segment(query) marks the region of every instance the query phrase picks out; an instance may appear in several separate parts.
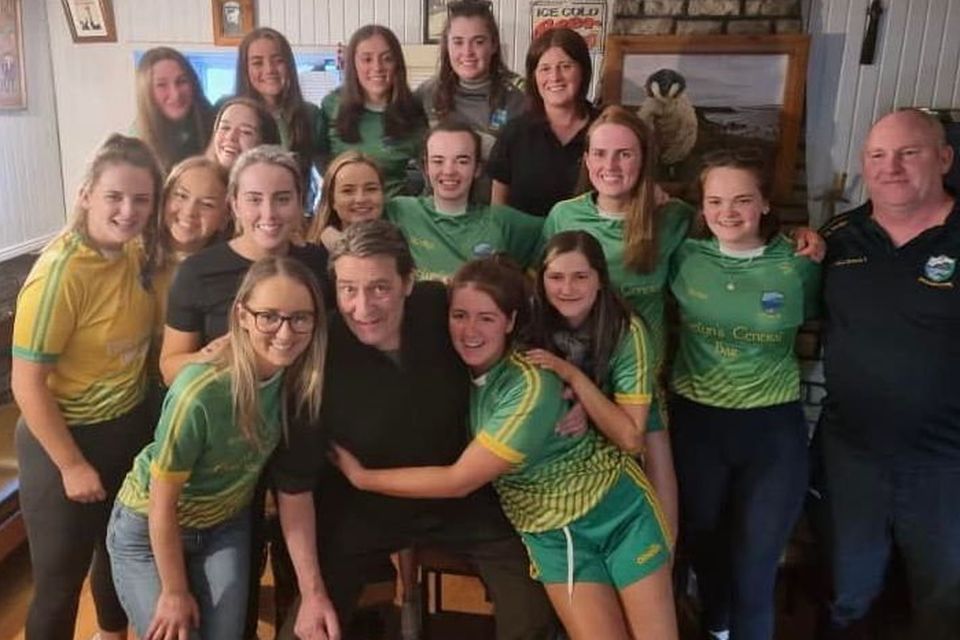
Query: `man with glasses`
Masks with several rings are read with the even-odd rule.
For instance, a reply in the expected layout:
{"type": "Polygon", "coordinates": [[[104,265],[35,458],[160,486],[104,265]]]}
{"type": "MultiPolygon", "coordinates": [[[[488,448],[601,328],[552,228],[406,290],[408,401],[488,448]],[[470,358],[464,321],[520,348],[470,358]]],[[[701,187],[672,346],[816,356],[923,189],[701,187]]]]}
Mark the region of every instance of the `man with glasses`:
{"type": "Polygon", "coordinates": [[[303,598],[292,630],[287,627],[280,637],[323,638],[322,601],[330,597],[345,631],[364,583],[377,579],[391,552],[422,544],[460,552],[475,563],[495,604],[498,639],[552,638],[554,621],[551,609],[541,586],[529,577],[529,562],[520,540],[506,520],[490,486],[459,500],[421,500],[393,498],[356,490],[324,459],[330,440],[345,446],[370,467],[446,465],[455,461],[468,443],[469,374],[450,344],[447,327],[447,298],[442,283],[414,283],[413,263],[408,244],[397,227],[381,219],[351,225],[335,248],[330,260],[339,312],[330,321],[321,425],[291,430],[291,441],[279,453],[275,464],[281,519],[303,598]]]}

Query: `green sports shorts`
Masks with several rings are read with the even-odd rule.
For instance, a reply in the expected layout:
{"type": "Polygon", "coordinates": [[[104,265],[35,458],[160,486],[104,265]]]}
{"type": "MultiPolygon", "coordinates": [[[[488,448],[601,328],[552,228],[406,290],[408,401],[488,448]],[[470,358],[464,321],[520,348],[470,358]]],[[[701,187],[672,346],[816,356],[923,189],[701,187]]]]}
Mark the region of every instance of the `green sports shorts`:
{"type": "Polygon", "coordinates": [[[638,466],[630,461],[615,484],[593,509],[564,527],[537,533],[520,533],[531,560],[531,577],[545,583],[567,583],[570,587],[577,582],[604,583],[622,589],[655,572],[669,560],[670,552],[668,527],[650,483],[638,466]]]}

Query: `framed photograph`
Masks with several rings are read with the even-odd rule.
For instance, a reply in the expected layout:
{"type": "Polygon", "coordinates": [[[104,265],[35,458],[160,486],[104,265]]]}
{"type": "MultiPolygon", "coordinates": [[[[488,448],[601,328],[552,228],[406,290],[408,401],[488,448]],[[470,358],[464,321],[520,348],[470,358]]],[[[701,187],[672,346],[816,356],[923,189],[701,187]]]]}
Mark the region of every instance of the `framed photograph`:
{"type": "Polygon", "coordinates": [[[438,44],[443,30],[447,15],[447,7],[453,0],[423,0],[423,43],[428,44],[438,44]]]}
{"type": "Polygon", "coordinates": [[[773,200],[786,201],[792,189],[804,101],[804,88],[809,42],[807,35],[745,36],[719,36],[611,36],[607,40],[601,92],[604,104],[621,104],[635,110],[656,132],[660,144],[659,177],[668,190],[679,192],[693,181],[703,154],[717,148],[753,148],[758,150],[773,169],[773,200]]]}
{"type": "Polygon", "coordinates": [[[111,0],[61,0],[74,43],[117,42],[116,28],[111,0]]]}
{"type": "Polygon", "coordinates": [[[21,0],[0,0],[0,109],[8,110],[25,109],[27,105],[26,96],[22,33],[21,0]]]}
{"type": "Polygon", "coordinates": [[[240,44],[244,37],[255,28],[255,11],[254,0],[212,0],[212,12],[214,44],[224,46],[235,46],[240,44]]]}

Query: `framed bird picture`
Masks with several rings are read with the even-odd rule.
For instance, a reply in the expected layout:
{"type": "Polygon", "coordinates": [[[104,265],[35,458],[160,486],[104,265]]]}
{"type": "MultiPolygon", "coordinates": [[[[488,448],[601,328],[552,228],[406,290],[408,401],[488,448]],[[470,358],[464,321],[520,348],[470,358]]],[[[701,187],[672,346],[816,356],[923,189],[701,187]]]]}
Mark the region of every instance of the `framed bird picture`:
{"type": "Polygon", "coordinates": [[[608,36],[600,92],[604,104],[621,104],[635,110],[656,134],[659,148],[658,180],[670,191],[681,195],[694,182],[703,154],[719,148],[749,148],[765,157],[773,171],[773,200],[782,202],[790,198],[797,157],[809,43],[807,35],[735,36],[608,36]]]}

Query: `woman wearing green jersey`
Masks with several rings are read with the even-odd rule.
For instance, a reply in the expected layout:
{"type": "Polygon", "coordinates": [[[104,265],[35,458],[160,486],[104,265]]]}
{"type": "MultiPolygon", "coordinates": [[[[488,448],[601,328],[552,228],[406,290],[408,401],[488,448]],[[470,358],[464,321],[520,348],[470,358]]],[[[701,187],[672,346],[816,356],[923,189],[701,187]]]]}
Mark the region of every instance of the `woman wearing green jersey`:
{"type": "Polygon", "coordinates": [[[424,165],[433,195],[418,197],[395,197],[387,205],[384,216],[402,229],[408,240],[417,268],[417,278],[421,280],[449,280],[460,266],[470,260],[504,251],[524,267],[531,266],[537,251],[543,219],[528,215],[506,205],[485,205],[471,201],[471,188],[481,172],[481,138],[465,121],[451,120],[440,123],[429,132],[425,140],[424,165]]]}
{"type": "MultiPolygon", "coordinates": [[[[658,204],[653,176],[655,167],[649,159],[658,157],[653,136],[633,112],[616,105],[605,108],[589,128],[580,182],[585,194],[556,204],[545,221],[542,234],[543,243],[561,231],[576,229],[586,231],[598,240],[605,255],[611,281],[632,312],[642,319],[650,333],[651,357],[657,372],[662,364],[665,340],[664,305],[670,260],[686,236],[694,210],[686,203],[672,198],[658,204]]],[[[666,409],[662,387],[655,382],[645,441],[645,468],[668,516],[673,531],[677,530],[677,487],[667,426],[666,409]]],[[[804,230],[798,236],[798,247],[809,247],[803,252],[822,251],[824,245],[815,232],[804,230]]]]}
{"type": "Polygon", "coordinates": [[[571,390],[583,407],[592,424],[620,449],[635,454],[643,452],[645,431],[651,400],[653,365],[649,351],[649,335],[642,321],[632,314],[612,288],[603,251],[596,239],[585,231],[566,231],[553,236],[547,245],[543,262],[537,274],[532,318],[527,339],[535,347],[526,353],[527,358],[536,364],[557,374],[571,390]]]}
{"type": "MultiPolygon", "coordinates": [[[[250,566],[251,520],[248,512],[261,471],[287,426],[285,405],[308,423],[318,418],[326,340],[323,302],[317,282],[308,269],[290,257],[268,257],[250,267],[231,306],[227,344],[214,361],[184,366],[168,393],[154,439],[139,453],[118,494],[106,536],[113,574],[120,599],[139,638],[199,638],[238,639],[243,636],[250,566]]],[[[336,628],[335,614],[329,606],[328,624],[336,628]]]]}
{"type": "Polygon", "coordinates": [[[702,194],[702,216],[697,219],[703,238],[685,240],[675,254],[669,285],[679,305],[681,320],[679,349],[673,366],[671,410],[684,539],[691,553],[703,607],[703,625],[713,638],[736,640],[770,640],[774,633],[773,594],[778,561],[798,516],[807,484],[807,429],[800,401],[800,372],[793,346],[798,327],[816,312],[820,267],[809,259],[797,256],[793,244],[777,232],[776,216],[770,211],[768,183],[762,162],[742,152],[718,152],[708,157],[698,179],[702,194]]]}
{"type": "Polygon", "coordinates": [[[343,84],[324,98],[321,104],[321,136],[324,142],[323,154],[329,159],[351,149],[362,151],[375,159],[385,176],[387,194],[391,196],[419,192],[418,185],[407,186],[407,168],[410,163],[419,159],[424,134],[427,128],[427,119],[422,105],[413,96],[407,84],[407,72],[402,50],[396,35],[388,28],[378,25],[365,25],[354,32],[344,53],[343,84]]]}
{"type": "MultiPolygon", "coordinates": [[[[694,209],[685,203],[672,199],[658,206],[655,200],[654,164],[646,159],[657,157],[653,138],[644,124],[631,112],[619,106],[612,106],[605,109],[587,131],[587,144],[580,182],[587,191],[578,197],[555,204],[545,221],[542,236],[544,242],[564,230],[583,230],[597,239],[603,249],[611,282],[633,313],[643,320],[650,333],[650,355],[656,373],[662,361],[664,345],[664,302],[669,259],[687,233],[694,209]]],[[[661,387],[655,380],[653,399],[649,413],[645,438],[645,468],[668,516],[672,532],[677,530],[677,490],[666,420],[665,404],[661,387]]]]}
{"type": "MultiPolygon", "coordinates": [[[[335,462],[358,489],[402,497],[439,498],[467,495],[488,482],[493,482],[506,513],[528,547],[534,573],[544,584],[550,600],[573,640],[584,638],[670,640],[678,637],[671,591],[666,524],[649,484],[635,461],[592,428],[572,438],[557,434],[554,425],[567,408],[560,377],[540,368],[511,347],[511,338],[526,316],[528,299],[523,272],[496,256],[466,263],[452,280],[449,326],[453,346],[475,376],[470,403],[470,425],[475,438],[452,466],[368,470],[348,452],[336,446],[335,462]]],[[[649,381],[640,393],[649,394],[649,381]]]]}

